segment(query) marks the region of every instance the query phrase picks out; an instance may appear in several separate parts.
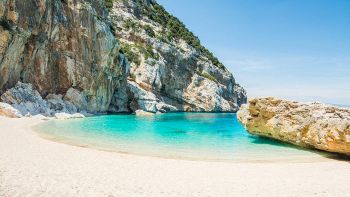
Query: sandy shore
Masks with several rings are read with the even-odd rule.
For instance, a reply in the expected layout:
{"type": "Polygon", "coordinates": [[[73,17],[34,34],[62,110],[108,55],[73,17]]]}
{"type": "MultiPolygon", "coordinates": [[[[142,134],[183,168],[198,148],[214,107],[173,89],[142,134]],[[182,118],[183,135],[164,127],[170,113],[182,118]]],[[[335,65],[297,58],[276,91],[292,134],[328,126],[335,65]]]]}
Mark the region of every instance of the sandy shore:
{"type": "Polygon", "coordinates": [[[345,196],[350,194],[350,163],[323,158],[316,162],[302,162],[292,163],[288,162],[252,163],[231,163],[177,160],[138,156],[108,152],[62,144],[43,139],[36,134],[30,127],[42,121],[28,118],[18,119],[0,118],[0,196],[345,196]]]}

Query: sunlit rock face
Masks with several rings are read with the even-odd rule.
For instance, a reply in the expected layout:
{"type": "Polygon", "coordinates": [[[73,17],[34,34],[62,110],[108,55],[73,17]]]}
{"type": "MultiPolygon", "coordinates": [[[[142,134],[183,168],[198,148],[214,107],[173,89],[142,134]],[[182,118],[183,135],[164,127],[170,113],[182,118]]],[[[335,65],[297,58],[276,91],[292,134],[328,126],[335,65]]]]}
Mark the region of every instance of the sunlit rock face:
{"type": "Polygon", "coordinates": [[[215,58],[199,50],[206,50],[198,43],[190,44],[192,38],[194,43],[198,40],[194,35],[185,31],[188,38],[173,38],[171,32],[175,31],[177,27],[170,28],[170,20],[176,21],[177,20],[168,13],[154,1],[144,1],[140,0],[132,1],[128,1],[116,1],[110,10],[110,15],[122,48],[128,57],[131,64],[129,83],[129,107],[134,110],[139,109],[152,112],[160,108],[159,105],[167,105],[159,110],[164,111],[206,111],[208,112],[237,111],[240,105],[246,102],[246,93],[244,89],[238,85],[230,72],[220,63],[214,64],[215,58]]]}
{"type": "MultiPolygon", "coordinates": [[[[88,0],[64,0],[60,1],[52,0],[5,0],[0,2],[0,89],[2,94],[6,89],[13,87],[19,81],[32,84],[44,99],[48,94],[58,94],[65,96],[68,90],[73,88],[80,93],[82,103],[74,103],[82,110],[93,112],[106,112],[111,104],[114,94],[126,94],[126,79],[128,67],[123,55],[119,53],[119,47],[113,31],[111,31],[111,23],[108,17],[108,12],[105,8],[102,1],[88,0]]],[[[118,106],[114,109],[126,108],[126,102],[123,106],[118,106]]]]}
{"type": "Polygon", "coordinates": [[[250,133],[276,139],[303,147],[320,149],[326,151],[350,155],[350,110],[327,105],[320,103],[300,103],[291,101],[281,100],[273,98],[251,99],[248,105],[243,105],[237,114],[238,118],[244,125],[250,133]]]}
{"type": "MultiPolygon", "coordinates": [[[[114,1],[113,5],[104,6],[107,1],[87,0],[2,0],[0,6],[0,96],[10,90],[16,91],[16,85],[19,81],[24,84],[31,84],[33,96],[37,98],[36,91],[47,105],[40,109],[40,114],[52,114],[52,111],[97,113],[114,112],[131,112],[139,109],[150,112],[186,111],[231,112],[237,111],[240,105],[246,102],[246,94],[244,89],[238,85],[230,72],[206,49],[200,44],[198,39],[186,29],[179,29],[187,35],[182,38],[173,38],[169,33],[176,33],[176,27],[169,25],[169,16],[176,26],[182,23],[174,18],[153,0],[138,0],[114,1]],[[50,110],[45,112],[44,107],[50,110]]],[[[36,114],[28,105],[22,108],[23,114],[26,110],[36,114]]]]}
{"type": "Polygon", "coordinates": [[[15,108],[11,106],[12,105],[6,103],[0,102],[0,117],[2,116],[12,118],[18,118],[23,117],[21,113],[15,108]]]}

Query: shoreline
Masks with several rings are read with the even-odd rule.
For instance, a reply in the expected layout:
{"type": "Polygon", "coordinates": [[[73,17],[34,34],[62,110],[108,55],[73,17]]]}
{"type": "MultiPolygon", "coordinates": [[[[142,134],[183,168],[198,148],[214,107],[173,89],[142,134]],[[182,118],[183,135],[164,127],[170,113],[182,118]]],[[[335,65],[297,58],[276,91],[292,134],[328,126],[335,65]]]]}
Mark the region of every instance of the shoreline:
{"type": "MultiPolygon", "coordinates": [[[[231,163],[309,163],[326,162],[330,160],[339,160],[337,155],[331,153],[323,152],[316,150],[311,150],[305,149],[295,146],[295,149],[300,149],[304,151],[312,152],[316,156],[295,156],[292,158],[287,159],[285,158],[277,158],[279,157],[251,160],[253,159],[244,158],[235,160],[225,159],[195,158],[189,157],[167,156],[153,155],[150,153],[142,153],[130,152],[108,148],[99,147],[98,145],[91,144],[73,140],[62,139],[45,133],[34,128],[34,127],[44,122],[41,122],[36,124],[29,127],[30,130],[41,138],[53,142],[81,148],[91,149],[99,151],[125,155],[131,155],[141,157],[146,157],[158,159],[180,160],[187,161],[208,162],[231,163]]],[[[46,120],[49,121],[56,121],[54,120],[46,120]]],[[[67,121],[65,120],[59,120],[62,121],[67,121]]]]}
{"type": "Polygon", "coordinates": [[[104,151],[95,149],[73,146],[41,138],[31,127],[45,121],[31,118],[11,119],[0,117],[0,195],[6,196],[23,195],[44,195],[85,196],[150,196],[194,196],[212,195],[229,196],[233,194],[249,196],[260,195],[298,196],[316,194],[321,196],[338,195],[349,193],[350,189],[347,184],[350,180],[350,162],[324,158],[320,161],[312,162],[225,162],[198,161],[169,158],[162,158],[104,151]]]}

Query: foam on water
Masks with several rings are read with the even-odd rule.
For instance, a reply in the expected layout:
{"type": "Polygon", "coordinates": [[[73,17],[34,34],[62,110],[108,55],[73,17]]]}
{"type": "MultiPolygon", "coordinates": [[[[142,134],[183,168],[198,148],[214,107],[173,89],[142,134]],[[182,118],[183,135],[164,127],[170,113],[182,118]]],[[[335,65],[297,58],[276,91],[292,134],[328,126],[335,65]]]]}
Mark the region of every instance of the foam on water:
{"type": "Polygon", "coordinates": [[[35,129],[41,134],[50,139],[66,143],[82,146],[86,146],[105,150],[160,157],[207,160],[252,161],[300,159],[310,159],[319,157],[319,153],[309,151],[297,148],[293,146],[268,139],[250,135],[238,121],[235,114],[229,113],[216,114],[212,113],[172,113],[168,114],[156,115],[152,117],[139,117],[132,115],[111,115],[91,117],[83,119],[67,120],[59,120],[49,121],[39,125],[35,129]]]}

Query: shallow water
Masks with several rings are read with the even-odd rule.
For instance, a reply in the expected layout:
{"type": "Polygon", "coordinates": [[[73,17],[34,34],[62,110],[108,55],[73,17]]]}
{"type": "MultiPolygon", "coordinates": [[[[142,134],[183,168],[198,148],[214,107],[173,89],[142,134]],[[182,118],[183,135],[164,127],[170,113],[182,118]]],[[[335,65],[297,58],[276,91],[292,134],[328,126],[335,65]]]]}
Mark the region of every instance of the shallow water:
{"type": "Polygon", "coordinates": [[[36,130],[47,138],[66,143],[82,146],[86,146],[105,150],[160,157],[207,160],[251,161],[313,159],[320,156],[317,153],[297,148],[293,146],[268,139],[250,135],[238,121],[235,114],[231,113],[171,113],[169,114],[156,115],[152,117],[139,117],[132,115],[111,115],[91,117],[83,119],[67,120],[60,120],[48,121],[35,127],[36,130]]]}

